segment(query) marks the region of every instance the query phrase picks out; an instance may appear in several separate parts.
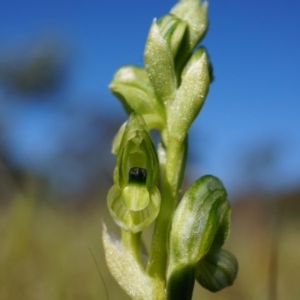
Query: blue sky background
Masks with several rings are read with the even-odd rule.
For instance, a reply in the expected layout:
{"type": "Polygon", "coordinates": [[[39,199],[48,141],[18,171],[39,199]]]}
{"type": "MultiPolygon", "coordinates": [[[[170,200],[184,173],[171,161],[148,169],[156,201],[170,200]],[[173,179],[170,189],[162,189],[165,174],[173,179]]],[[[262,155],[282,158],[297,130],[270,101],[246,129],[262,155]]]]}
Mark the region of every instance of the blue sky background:
{"type": "MultiPolygon", "coordinates": [[[[300,2],[295,0],[266,0],[258,2],[233,0],[221,1],[211,0],[209,4],[209,14],[210,26],[208,33],[202,43],[208,49],[214,68],[215,80],[211,86],[209,95],[200,115],[191,128],[192,162],[193,178],[208,172],[219,176],[228,188],[233,194],[246,185],[246,181],[251,179],[244,159],[248,155],[274,149],[275,163],[259,171],[260,181],[272,190],[294,187],[300,184],[300,57],[300,2]]],[[[116,69],[124,64],[143,65],[143,50],[150,25],[154,17],[159,17],[168,12],[175,2],[170,0],[162,1],[121,0],[109,1],[92,0],[84,1],[33,0],[29,1],[13,0],[2,0],[0,12],[0,54],[13,48],[17,52],[44,36],[57,36],[63,41],[68,53],[71,54],[70,74],[64,93],[59,96],[70,106],[101,110],[123,122],[125,118],[121,105],[110,93],[107,87],[116,69]]],[[[6,129],[6,141],[15,160],[20,164],[35,164],[40,167],[58,151],[61,140],[58,133],[65,126],[75,126],[75,131],[81,130],[77,125],[62,118],[49,105],[39,106],[7,103],[0,89],[0,115],[6,129]]]]}

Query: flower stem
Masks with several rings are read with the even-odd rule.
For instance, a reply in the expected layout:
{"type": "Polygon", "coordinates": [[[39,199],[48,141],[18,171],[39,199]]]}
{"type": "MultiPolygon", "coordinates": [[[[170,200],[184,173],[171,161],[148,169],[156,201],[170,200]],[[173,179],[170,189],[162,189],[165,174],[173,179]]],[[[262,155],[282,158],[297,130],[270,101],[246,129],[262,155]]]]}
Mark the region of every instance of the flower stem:
{"type": "Polygon", "coordinates": [[[154,277],[165,283],[167,260],[167,240],[169,224],[177,202],[178,194],[182,179],[182,173],[184,172],[186,156],[187,144],[186,139],[184,143],[172,143],[171,147],[167,151],[166,156],[167,158],[164,172],[162,175],[162,180],[161,193],[162,199],[160,211],[156,221],[148,264],[147,273],[152,277],[154,277]]]}
{"type": "Polygon", "coordinates": [[[148,265],[147,272],[151,277],[157,277],[160,281],[165,281],[165,277],[167,260],[167,233],[169,224],[173,210],[172,211],[171,206],[173,207],[176,199],[172,195],[172,190],[166,181],[162,186],[162,199],[168,199],[168,201],[162,201],[160,210],[155,226],[154,230],[153,237],[148,265]]]}

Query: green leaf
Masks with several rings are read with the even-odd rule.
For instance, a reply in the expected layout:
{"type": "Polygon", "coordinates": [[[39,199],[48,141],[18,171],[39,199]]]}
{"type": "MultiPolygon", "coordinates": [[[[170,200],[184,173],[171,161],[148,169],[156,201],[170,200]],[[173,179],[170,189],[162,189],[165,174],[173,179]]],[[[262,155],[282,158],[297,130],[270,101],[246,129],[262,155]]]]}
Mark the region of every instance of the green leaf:
{"type": "Polygon", "coordinates": [[[154,20],[150,29],[147,40],[144,53],[144,61],[147,74],[152,84],[156,94],[159,99],[163,102],[165,106],[174,100],[177,85],[174,64],[173,55],[170,47],[167,42],[163,37],[157,24],[156,20],[154,20]]]}
{"type": "Polygon", "coordinates": [[[216,292],[220,290],[233,284],[233,283],[236,278],[238,270],[238,263],[234,255],[228,251],[222,249],[217,250],[219,251],[211,251],[197,264],[196,271],[196,278],[199,283],[205,288],[213,292],[216,292]]]}

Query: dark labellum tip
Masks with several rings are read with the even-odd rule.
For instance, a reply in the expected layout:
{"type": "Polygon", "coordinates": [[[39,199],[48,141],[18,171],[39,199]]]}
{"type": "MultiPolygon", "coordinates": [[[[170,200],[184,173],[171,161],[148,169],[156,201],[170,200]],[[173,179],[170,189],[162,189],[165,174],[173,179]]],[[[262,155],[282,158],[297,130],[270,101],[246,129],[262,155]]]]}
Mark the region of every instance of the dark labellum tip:
{"type": "Polygon", "coordinates": [[[129,174],[129,182],[145,183],[147,178],[147,170],[143,168],[135,167],[134,167],[130,169],[129,174]]]}

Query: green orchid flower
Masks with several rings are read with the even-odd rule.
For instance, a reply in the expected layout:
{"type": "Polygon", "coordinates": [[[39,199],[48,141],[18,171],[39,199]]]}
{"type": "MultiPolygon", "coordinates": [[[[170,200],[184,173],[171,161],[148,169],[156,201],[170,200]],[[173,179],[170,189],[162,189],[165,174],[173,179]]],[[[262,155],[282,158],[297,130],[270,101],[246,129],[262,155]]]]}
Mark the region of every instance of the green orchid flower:
{"type": "Polygon", "coordinates": [[[143,118],[140,114],[133,112],[130,116],[125,129],[123,135],[118,152],[116,167],[114,173],[114,184],[110,190],[107,197],[109,210],[116,223],[125,230],[135,233],[141,231],[146,227],[151,224],[158,214],[160,205],[160,193],[156,185],[159,178],[159,170],[157,154],[143,118]]]}

